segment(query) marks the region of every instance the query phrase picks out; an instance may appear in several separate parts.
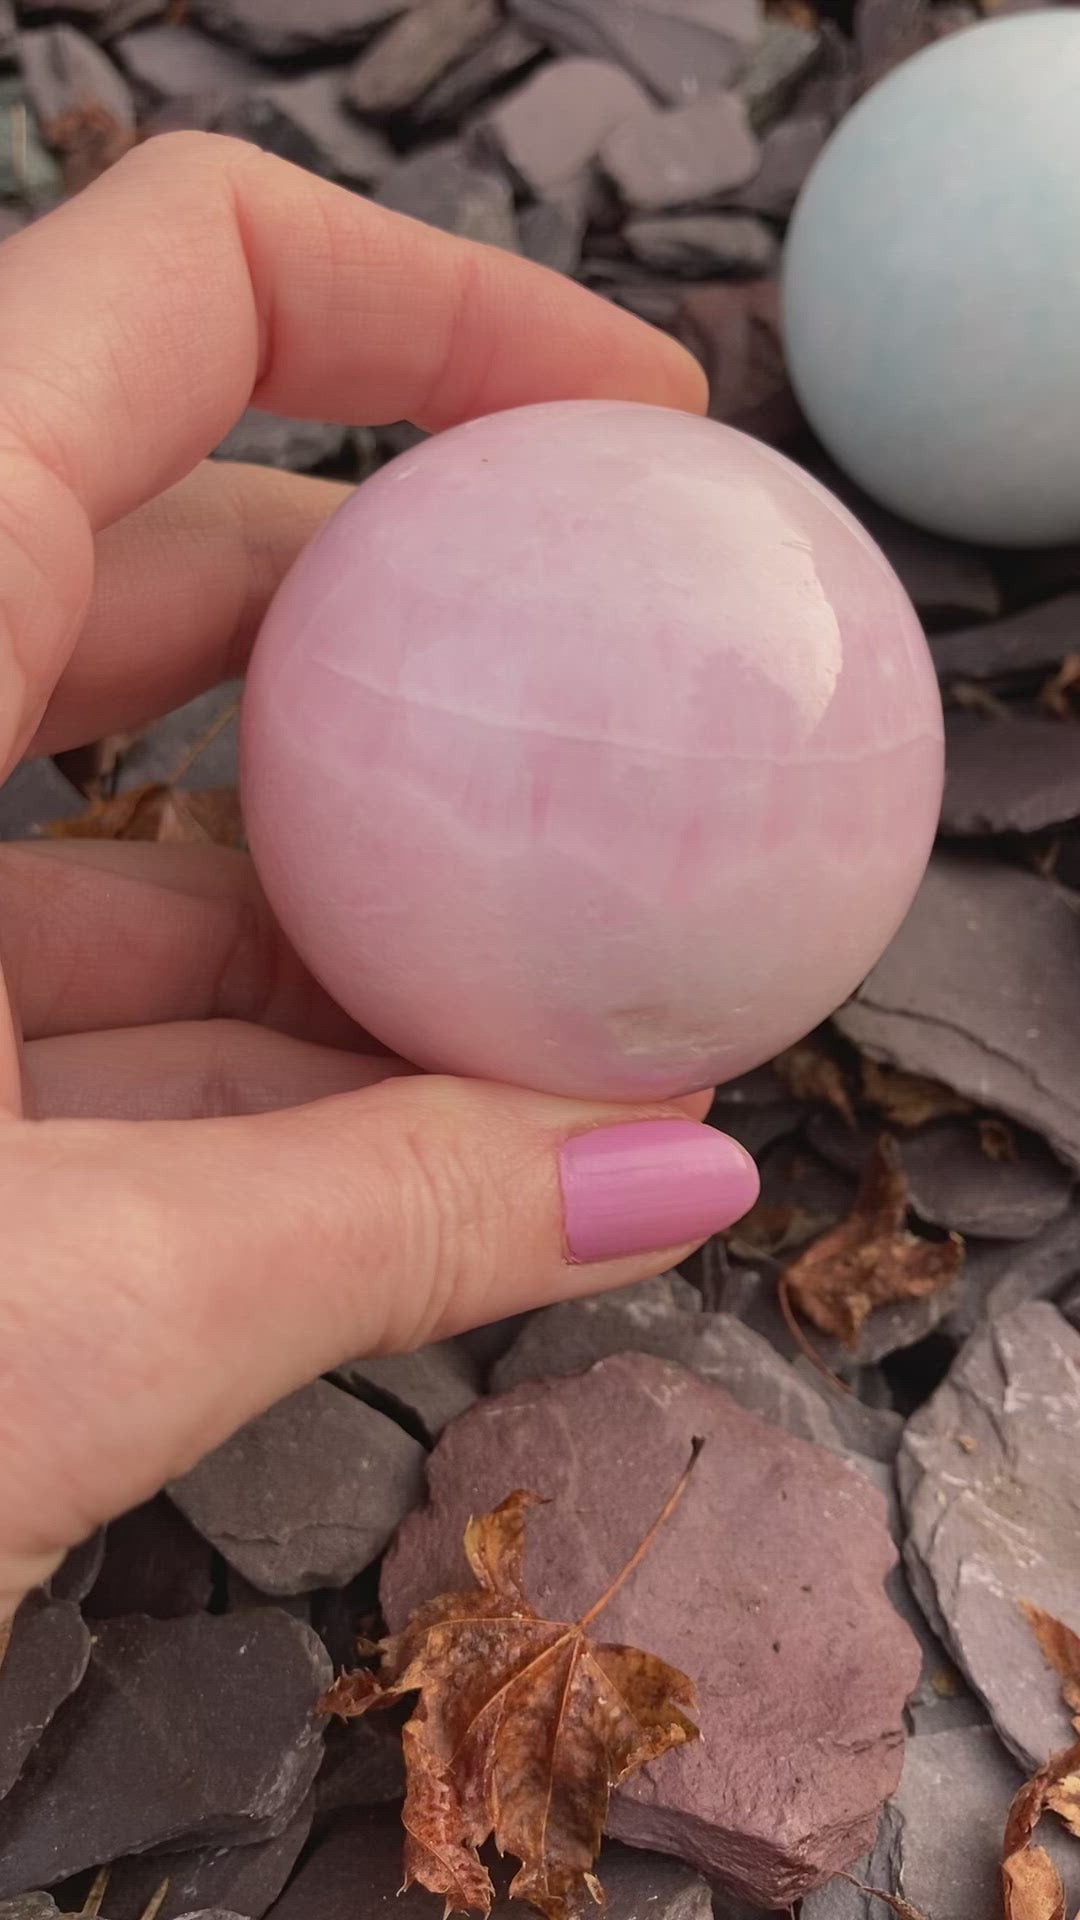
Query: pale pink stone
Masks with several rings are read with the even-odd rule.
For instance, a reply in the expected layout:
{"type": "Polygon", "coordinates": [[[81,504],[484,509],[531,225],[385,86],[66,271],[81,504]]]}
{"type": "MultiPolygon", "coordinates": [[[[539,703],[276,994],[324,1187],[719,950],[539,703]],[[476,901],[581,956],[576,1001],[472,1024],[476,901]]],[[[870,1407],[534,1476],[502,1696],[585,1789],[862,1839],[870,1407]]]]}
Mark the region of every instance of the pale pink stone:
{"type": "Polygon", "coordinates": [[[251,844],[266,890],[288,934],[329,991],[374,1034],[422,1066],[585,1096],[667,1096],[727,1079],[770,1056],[832,1011],[872,966],[904,915],[925,866],[937,818],[942,778],[942,718],[934,673],[916,616],[881,552],[840,504],[776,452],[714,422],[637,405],[578,401],[514,410],[455,429],[407,453],[363,486],[296,563],[269,612],[253,658],[244,713],[244,793],[251,844]]]}

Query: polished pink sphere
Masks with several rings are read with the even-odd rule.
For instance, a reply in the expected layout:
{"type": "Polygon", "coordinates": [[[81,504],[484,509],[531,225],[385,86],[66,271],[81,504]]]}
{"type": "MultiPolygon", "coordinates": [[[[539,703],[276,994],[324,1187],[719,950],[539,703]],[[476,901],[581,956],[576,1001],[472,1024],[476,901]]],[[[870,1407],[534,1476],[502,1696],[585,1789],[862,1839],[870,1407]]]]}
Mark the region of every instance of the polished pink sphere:
{"type": "Polygon", "coordinates": [[[935,678],[919,622],[889,565],[856,520],[819,485],[771,449],[708,420],[635,404],[575,401],[502,412],[432,438],[367,481],[295,563],[269,611],[252,660],[243,718],[244,797],[250,842],[265,889],[288,935],[329,992],[374,1035],[420,1066],[582,1096],[665,1097],[722,1081],[768,1058],[833,1011],[872,966],[904,915],[922,874],[936,827],[942,779],[942,717],[935,678]]]}

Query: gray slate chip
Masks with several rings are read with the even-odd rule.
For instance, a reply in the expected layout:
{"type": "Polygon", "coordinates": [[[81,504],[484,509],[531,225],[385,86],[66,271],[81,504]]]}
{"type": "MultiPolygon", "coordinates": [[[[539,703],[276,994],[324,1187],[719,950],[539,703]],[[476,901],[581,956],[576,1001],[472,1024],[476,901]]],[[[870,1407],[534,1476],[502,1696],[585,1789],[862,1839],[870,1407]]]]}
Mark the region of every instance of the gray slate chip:
{"type": "Polygon", "coordinates": [[[0,1920],[59,1920],[60,1912],[51,1896],[43,1892],[31,1892],[20,1895],[9,1901],[0,1901],[0,1920]]]}
{"type": "Polygon", "coordinates": [[[140,732],[123,753],[116,777],[116,791],[127,791],[141,785],[161,782],[196,789],[237,787],[239,776],[239,703],[243,682],[232,680],[201,694],[140,732]]]}
{"type": "MultiPolygon", "coordinates": [[[[310,146],[312,170],[350,185],[370,188],[390,169],[395,157],[382,135],[371,127],[362,125],[344,104],[341,72],[333,68],[249,90],[245,102],[250,106],[263,107],[294,131],[298,139],[310,146]]],[[[221,130],[230,130],[227,112],[218,123],[221,130]]]]}
{"type": "Polygon", "coordinates": [[[779,122],[766,133],[761,144],[760,163],[754,176],[735,196],[738,205],[759,214],[781,219],[789,214],[808,174],[831,132],[828,120],[821,114],[798,112],[779,122]]]}
{"type": "Polygon", "coordinates": [[[804,78],[822,57],[823,35],[816,29],[801,25],[780,14],[767,15],[761,37],[735,89],[746,104],[751,123],[758,132],[768,126],[788,104],[804,78]]]}
{"type": "MultiPolygon", "coordinates": [[[[983,1151],[976,1127],[960,1119],[933,1124],[898,1139],[899,1152],[909,1183],[911,1208],[922,1222],[985,1240],[1024,1240],[1034,1236],[1066,1211],[1074,1183],[1070,1171],[1033,1135],[1012,1136],[1016,1158],[993,1159],[983,1151]]],[[[811,1115],[806,1131],[811,1142],[831,1163],[858,1175],[873,1148],[870,1134],[849,1129],[838,1114],[823,1110],[811,1115]]]]}
{"type": "Polygon", "coordinates": [[[273,76],[273,72],[233,47],[181,21],[164,21],[118,38],[112,47],[121,67],[145,95],[159,103],[203,96],[223,100],[263,88],[273,76]]]}
{"type": "Polygon", "coordinates": [[[378,1556],[407,1512],[422,1498],[424,1448],[392,1421],[331,1383],[321,1380],[289,1396],[250,1423],[167,1488],[170,1496],[191,1523],[236,1569],[266,1594],[295,1595],[321,1586],[343,1586],[378,1556]]]}
{"type": "Polygon", "coordinates": [[[32,838],[51,822],[76,817],[85,810],[85,798],[61,772],[50,757],[21,762],[0,786],[0,842],[32,838]]]}
{"type": "Polygon", "coordinates": [[[1040,1133],[1070,1166],[1080,1167],[1080,1025],[1076,1018],[1076,989],[1080,959],[1080,898],[1053,883],[1006,865],[939,854],[933,859],[912,908],[885,955],[852,1000],[835,1017],[842,1033],[874,1058],[942,1082],[963,1095],[1040,1133]]]}
{"type": "Polygon", "coordinates": [[[136,1616],[98,1626],[84,1683],[51,1722],[12,1792],[0,1804],[0,1897],[53,1882],[135,1850],[266,1838],[290,1825],[307,1793],[321,1758],[323,1724],[313,1709],[332,1676],[331,1664],[318,1637],[277,1609],[219,1618],[201,1615],[167,1623],[136,1616]]]}
{"type": "Polygon", "coordinates": [[[74,1602],[53,1599],[39,1589],[25,1598],[15,1616],[7,1649],[0,1661],[0,1798],[10,1792],[54,1715],[82,1681],[90,1658],[91,1636],[74,1602]]]}
{"type": "Polygon", "coordinates": [[[169,1887],[155,1920],[181,1920],[193,1912],[234,1910],[249,1920],[261,1920],[283,1889],[308,1838],[312,1824],[313,1802],[310,1796],[281,1834],[250,1845],[203,1848],[129,1856],[111,1864],[107,1900],[107,1920],[140,1920],[164,1879],[169,1887]]]}
{"type": "Polygon", "coordinates": [[[1058,720],[1024,713],[1000,719],[969,711],[949,711],[946,720],[946,778],[940,829],[947,835],[966,837],[1014,833],[1027,834],[1080,817],[1080,727],[1058,720]]]}
{"type": "Polygon", "coordinates": [[[215,451],[216,458],[299,472],[309,471],[338,455],[346,444],[349,429],[341,424],[308,421],[248,408],[215,451]]]}
{"type": "Polygon", "coordinates": [[[192,0],[191,13],[210,33],[235,42],[257,57],[272,60],[314,55],[357,46],[377,27],[404,10],[403,0],[304,0],[301,6],[294,0],[192,0]]]}
{"type": "Polygon", "coordinates": [[[931,636],[930,647],[941,680],[961,679],[977,681],[1053,672],[1067,653],[1080,651],[1080,593],[1072,592],[1042,601],[1008,617],[931,636]]]}
{"type": "Polygon", "coordinates": [[[762,10],[757,0],[635,0],[630,5],[624,0],[511,0],[512,11],[532,32],[560,51],[585,53],[616,60],[659,100],[671,105],[683,105],[729,85],[740,73],[762,34],[762,10]]]}
{"type": "Polygon", "coordinates": [[[645,212],[692,205],[742,186],[757,172],[761,151],[748,123],[744,103],[733,93],[716,93],[686,107],[643,114],[626,121],[610,135],[601,149],[600,163],[629,208],[645,212]]]}
{"type": "Polygon", "coordinates": [[[403,1409],[431,1440],[437,1438],[447,1424],[474,1403],[480,1390],[479,1369],[466,1347],[458,1339],[449,1339],[411,1353],[382,1356],[367,1356],[348,1362],[334,1370],[334,1379],[360,1398],[395,1418],[403,1409]]]}
{"type": "Polygon", "coordinates": [[[412,116],[417,125],[427,128],[454,125],[472,108],[485,100],[491,91],[516,74],[525,71],[544,52],[540,42],[513,21],[508,21],[473,53],[452,65],[415,105],[412,116]]]}
{"type": "Polygon", "coordinates": [[[85,1601],[85,1610],[91,1621],[140,1612],[160,1619],[176,1618],[208,1608],[213,1595],[214,1571],[210,1548],[163,1494],[116,1519],[106,1530],[102,1565],[85,1601]]]}
{"type": "Polygon", "coordinates": [[[644,218],[629,221],[623,229],[623,240],[633,256],[647,266],[685,278],[702,277],[732,273],[762,274],[771,270],[777,258],[778,241],[771,229],[755,217],[733,213],[703,213],[644,218]]]}
{"type": "Polygon", "coordinates": [[[590,185],[587,175],[520,211],[518,221],[521,249],[527,259],[567,275],[574,275],[580,266],[582,245],[587,225],[590,185]]]}
{"type": "Polygon", "coordinates": [[[55,25],[21,33],[19,41],[20,60],[27,95],[48,141],[51,128],[79,116],[95,116],[127,133],[135,127],[135,107],[129,88],[113,62],[93,41],[70,25],[55,25]]]}
{"type": "MultiPolygon", "coordinates": [[[[917,1736],[908,1743],[900,1787],[886,1808],[873,1852],[851,1868],[866,1884],[898,1892],[935,1920],[988,1920],[1000,1911],[1000,1851],[1005,1818],[1012,1797],[1023,1778],[989,1727],[969,1728],[917,1736]]],[[[802,1920],[876,1920],[886,1910],[841,1880],[834,1880],[803,1901],[802,1920]]],[[[1072,1913],[1080,1896],[1080,1850],[1055,1819],[1042,1822],[1037,1837],[1055,1860],[1072,1894],[1066,1909],[1072,1913]]]]}
{"type": "Polygon", "coordinates": [[[486,134],[524,185],[538,197],[570,184],[595,157],[608,138],[626,121],[654,113],[649,98],[629,75],[610,62],[580,57],[557,60],[547,65],[496,103],[480,122],[486,134]]]}
{"type": "Polygon", "coordinates": [[[356,113],[378,118],[400,113],[411,107],[455,62],[466,57],[498,28],[500,17],[495,0],[424,0],[391,24],[359,58],[346,79],[346,98],[356,113]]]}
{"type": "Polygon", "coordinates": [[[1052,1306],[1035,1301],[978,1329],[955,1362],[946,1380],[909,1422],[896,1465],[908,1526],[905,1554],[909,1576],[921,1604],[972,1685],[983,1699],[1001,1736],[1028,1771],[1070,1740],[1070,1728],[1058,1687],[1019,1608],[1028,1599],[1080,1633],[1080,1493],[1075,1468],[1080,1432],[1080,1336],[1052,1306]]]}
{"type": "Polygon", "coordinates": [[[968,1242],[959,1300],[949,1319],[949,1330],[956,1338],[966,1338],[981,1321],[1006,1313],[1032,1299],[1052,1300],[1062,1309],[1075,1279],[1080,1276],[1080,1207],[1074,1203],[1058,1218],[1031,1239],[1019,1245],[998,1241],[968,1242]]]}
{"type": "Polygon", "coordinates": [[[466,158],[459,143],[452,141],[419,150],[390,169],[374,196],[378,204],[464,238],[518,252],[519,242],[514,217],[513,194],[508,180],[490,167],[466,158]]]}
{"type": "Polygon", "coordinates": [[[55,1599],[82,1602],[93,1587],[100,1573],[105,1555],[106,1540],[105,1529],[101,1528],[78,1546],[70,1551],[47,1583],[48,1592],[55,1599]]]}

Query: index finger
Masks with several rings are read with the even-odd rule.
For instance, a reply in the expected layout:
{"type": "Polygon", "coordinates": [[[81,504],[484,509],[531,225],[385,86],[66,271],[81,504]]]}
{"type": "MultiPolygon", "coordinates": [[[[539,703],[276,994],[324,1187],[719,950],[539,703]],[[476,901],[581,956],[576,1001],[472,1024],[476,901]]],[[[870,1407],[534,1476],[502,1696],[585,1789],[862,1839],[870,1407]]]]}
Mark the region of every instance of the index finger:
{"type": "Polygon", "coordinates": [[[219,442],[248,403],[295,415],[374,425],[403,418],[438,429],[470,416],[547,398],[621,397],[700,410],[705,394],[697,366],[675,343],[555,274],[506,253],[471,244],[398,216],[240,142],[209,135],[175,133],[138,148],[93,187],[4,246],[0,261],[0,767],[25,745],[78,633],[93,579],[93,534],[184,475],[219,442]]]}

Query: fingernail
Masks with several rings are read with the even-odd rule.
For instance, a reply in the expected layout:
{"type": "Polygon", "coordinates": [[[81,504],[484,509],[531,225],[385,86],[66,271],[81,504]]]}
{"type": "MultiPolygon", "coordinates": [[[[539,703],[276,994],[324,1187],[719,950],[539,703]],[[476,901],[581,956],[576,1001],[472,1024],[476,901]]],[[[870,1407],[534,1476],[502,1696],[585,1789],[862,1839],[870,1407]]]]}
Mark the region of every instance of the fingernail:
{"type": "Polygon", "coordinates": [[[735,1141],[702,1123],[673,1119],[620,1123],[578,1135],[565,1142],[559,1154],[566,1241],[571,1260],[584,1264],[676,1247],[703,1240],[732,1224],[753,1206],[759,1190],[758,1174],[750,1155],[735,1141]]]}

